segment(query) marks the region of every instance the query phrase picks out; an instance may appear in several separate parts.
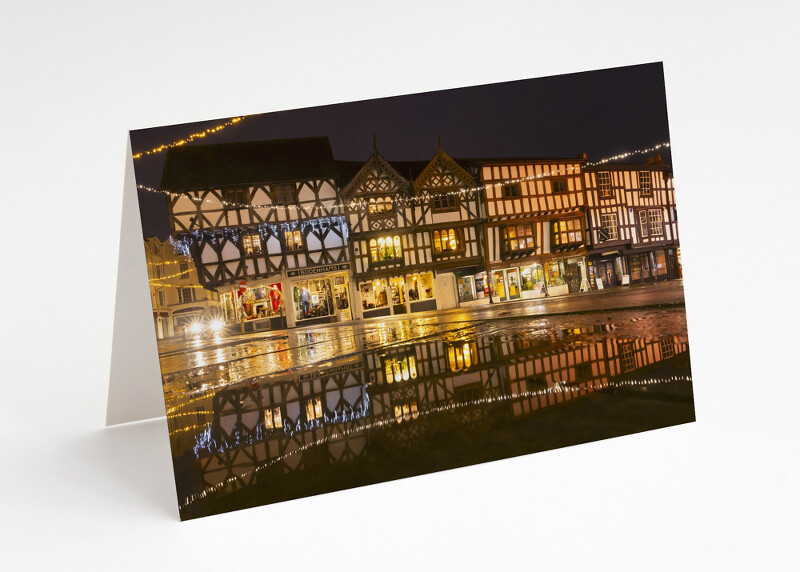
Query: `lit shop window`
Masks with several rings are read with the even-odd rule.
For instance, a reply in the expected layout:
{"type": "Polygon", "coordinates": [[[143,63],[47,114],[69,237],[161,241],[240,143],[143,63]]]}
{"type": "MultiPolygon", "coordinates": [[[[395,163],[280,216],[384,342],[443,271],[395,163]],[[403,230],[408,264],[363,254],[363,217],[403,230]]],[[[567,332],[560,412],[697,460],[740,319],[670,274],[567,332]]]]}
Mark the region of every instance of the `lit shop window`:
{"type": "Polygon", "coordinates": [[[433,278],[432,273],[423,273],[421,274],[413,275],[408,277],[407,280],[408,296],[410,301],[415,301],[432,299],[434,297],[433,278]]]}
{"type": "Polygon", "coordinates": [[[406,381],[417,378],[417,372],[415,356],[411,355],[397,358],[387,358],[385,361],[385,369],[386,381],[389,383],[406,381]]]}
{"type": "Polygon", "coordinates": [[[264,411],[264,425],[267,429],[278,428],[282,428],[282,417],[280,408],[266,409],[264,411]]]}
{"type": "Polygon", "coordinates": [[[370,215],[379,215],[394,214],[394,205],[391,198],[379,198],[377,199],[370,199],[369,202],[368,211],[370,215]]]}
{"type": "Polygon", "coordinates": [[[446,229],[448,230],[434,231],[433,235],[434,253],[445,253],[459,250],[461,241],[459,239],[458,232],[454,229],[446,229]]]}
{"type": "Polygon", "coordinates": [[[248,234],[244,234],[242,238],[243,248],[245,255],[261,254],[262,252],[260,235],[257,233],[250,233],[248,234]]]}
{"type": "Polygon", "coordinates": [[[323,414],[322,409],[321,398],[316,398],[306,402],[306,420],[312,420],[321,418],[323,414]]]}
{"type": "Polygon", "coordinates": [[[638,174],[639,190],[641,196],[649,196],[652,194],[651,183],[651,175],[649,171],[640,171],[638,174]]]}
{"type": "Polygon", "coordinates": [[[518,226],[511,226],[503,228],[502,233],[504,251],[509,252],[534,248],[533,229],[531,225],[520,225],[518,226]]]}
{"type": "Polygon", "coordinates": [[[583,241],[581,222],[577,219],[553,221],[553,245],[562,245],[578,243],[583,241]]]}
{"type": "Polygon", "coordinates": [[[302,234],[300,230],[296,230],[292,231],[285,231],[284,236],[286,248],[289,251],[296,251],[303,250],[303,239],[302,234]]]}
{"type": "Polygon", "coordinates": [[[477,357],[476,342],[467,342],[449,345],[447,349],[448,364],[450,371],[455,372],[465,370],[474,365],[477,357]]]}
{"type": "Polygon", "coordinates": [[[370,249],[371,261],[376,262],[397,259],[402,257],[402,249],[399,235],[392,237],[382,237],[378,239],[371,239],[369,243],[370,249]]]}
{"type": "Polygon", "coordinates": [[[598,172],[596,176],[597,178],[597,184],[600,198],[611,198],[613,195],[611,188],[611,179],[610,172],[598,172]]]}
{"type": "Polygon", "coordinates": [[[396,421],[399,423],[405,421],[409,421],[412,419],[418,419],[418,410],[416,401],[411,403],[400,405],[396,405],[394,408],[396,421]]]}
{"type": "Polygon", "coordinates": [[[377,280],[361,284],[359,289],[361,297],[362,309],[367,310],[384,307],[388,305],[387,284],[385,280],[377,280]]]}

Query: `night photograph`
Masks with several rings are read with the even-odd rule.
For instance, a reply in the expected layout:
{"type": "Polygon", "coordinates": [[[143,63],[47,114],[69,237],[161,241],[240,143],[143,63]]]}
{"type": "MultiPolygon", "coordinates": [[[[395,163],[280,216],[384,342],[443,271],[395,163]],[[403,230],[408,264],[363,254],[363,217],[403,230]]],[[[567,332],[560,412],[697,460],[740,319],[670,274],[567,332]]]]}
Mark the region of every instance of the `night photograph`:
{"type": "Polygon", "coordinates": [[[649,64],[130,131],[146,261],[180,515],[185,520],[693,422],[695,417],[685,309],[678,212],[662,64],[649,64]]]}

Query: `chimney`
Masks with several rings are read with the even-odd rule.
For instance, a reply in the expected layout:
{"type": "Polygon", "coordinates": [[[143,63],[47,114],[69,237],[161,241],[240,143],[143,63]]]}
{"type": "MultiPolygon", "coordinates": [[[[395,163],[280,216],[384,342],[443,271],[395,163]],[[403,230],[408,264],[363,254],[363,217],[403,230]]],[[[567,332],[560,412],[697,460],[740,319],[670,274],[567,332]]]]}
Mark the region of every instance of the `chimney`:
{"type": "Polygon", "coordinates": [[[651,165],[663,165],[663,162],[660,154],[656,154],[648,158],[646,164],[651,165]]]}

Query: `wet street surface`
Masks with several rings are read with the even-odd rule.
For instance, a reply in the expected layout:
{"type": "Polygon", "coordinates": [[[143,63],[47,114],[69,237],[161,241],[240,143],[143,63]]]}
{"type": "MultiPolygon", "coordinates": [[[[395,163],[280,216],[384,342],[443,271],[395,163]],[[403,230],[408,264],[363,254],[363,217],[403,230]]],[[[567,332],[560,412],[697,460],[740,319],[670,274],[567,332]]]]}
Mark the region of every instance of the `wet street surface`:
{"type": "Polygon", "coordinates": [[[594,312],[591,297],[585,297],[579,313],[560,313],[556,305],[536,302],[443,312],[313,329],[201,340],[174,340],[160,347],[169,425],[181,516],[185,519],[515,456],[693,421],[694,413],[684,306],[674,302],[672,290],[665,290],[660,305],[594,312]],[[537,309],[546,306],[558,315],[542,316],[537,309]]]}

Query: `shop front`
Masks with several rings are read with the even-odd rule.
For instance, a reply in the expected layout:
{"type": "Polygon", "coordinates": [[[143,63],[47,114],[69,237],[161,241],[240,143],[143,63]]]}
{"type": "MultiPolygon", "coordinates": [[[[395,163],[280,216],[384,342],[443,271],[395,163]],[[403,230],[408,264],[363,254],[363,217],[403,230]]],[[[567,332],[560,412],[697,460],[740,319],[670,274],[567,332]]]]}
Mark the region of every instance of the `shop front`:
{"type": "Polygon", "coordinates": [[[631,283],[637,283],[666,280],[672,278],[678,278],[680,275],[680,269],[676,249],[672,248],[658,249],[646,252],[641,252],[633,253],[628,255],[628,263],[630,271],[630,279],[631,283]]]}
{"type": "Polygon", "coordinates": [[[460,306],[478,305],[488,303],[490,299],[490,287],[487,272],[478,272],[473,268],[455,272],[458,296],[458,302],[460,306]]]}
{"type": "Polygon", "coordinates": [[[293,325],[297,327],[316,324],[348,321],[352,319],[349,272],[350,265],[345,263],[287,271],[288,293],[287,305],[289,309],[288,315],[293,325]]]}
{"type": "Polygon", "coordinates": [[[285,303],[282,284],[279,278],[254,281],[248,283],[243,291],[239,285],[232,285],[229,291],[221,293],[220,297],[222,304],[224,318],[226,323],[241,323],[244,332],[252,332],[285,329],[287,325],[285,315],[285,303]]]}
{"type": "Polygon", "coordinates": [[[398,315],[414,312],[433,310],[437,309],[434,282],[434,276],[432,272],[423,272],[414,274],[374,279],[359,283],[358,288],[363,319],[369,318],[394,315],[398,315]]]}
{"type": "Polygon", "coordinates": [[[629,284],[630,278],[625,257],[620,254],[619,251],[605,252],[598,256],[592,256],[587,262],[587,268],[589,281],[591,289],[598,290],[613,288],[629,284]]]}
{"type": "Polygon", "coordinates": [[[544,267],[538,263],[524,262],[520,264],[504,269],[493,270],[490,272],[494,293],[493,302],[499,302],[542,297],[546,295],[546,291],[544,287],[544,267]]]}
{"type": "Polygon", "coordinates": [[[565,295],[571,293],[580,292],[584,284],[584,280],[588,280],[585,261],[583,257],[568,257],[570,258],[551,259],[545,262],[544,267],[544,276],[547,292],[549,296],[565,295]]]}

